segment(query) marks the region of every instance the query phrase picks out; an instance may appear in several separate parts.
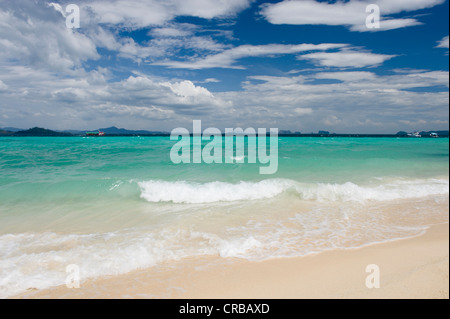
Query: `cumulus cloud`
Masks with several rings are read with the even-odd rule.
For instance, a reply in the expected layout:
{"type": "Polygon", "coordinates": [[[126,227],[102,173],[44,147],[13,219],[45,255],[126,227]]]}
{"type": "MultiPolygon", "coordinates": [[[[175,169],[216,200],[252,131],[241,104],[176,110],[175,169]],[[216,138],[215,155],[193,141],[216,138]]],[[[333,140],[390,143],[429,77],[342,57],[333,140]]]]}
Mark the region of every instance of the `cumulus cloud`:
{"type": "Polygon", "coordinates": [[[169,23],[162,26],[151,28],[148,33],[149,39],[138,43],[132,38],[123,36],[118,39],[109,31],[100,26],[95,26],[89,33],[89,37],[94,40],[99,47],[104,47],[117,53],[119,57],[130,59],[141,64],[143,62],[150,63],[163,59],[166,60],[175,57],[182,58],[186,51],[196,56],[216,53],[222,51],[228,47],[228,46],[213,38],[213,35],[220,34],[220,31],[214,31],[203,30],[195,25],[184,23],[169,23]]]}
{"type": "Polygon", "coordinates": [[[181,81],[170,81],[138,75],[129,77],[123,80],[110,82],[108,73],[104,70],[100,69],[69,78],[62,77],[47,71],[36,71],[30,68],[21,66],[7,66],[4,74],[0,75],[1,84],[7,79],[9,85],[7,92],[0,91],[2,103],[2,113],[16,119],[20,116],[24,116],[29,125],[39,125],[39,120],[48,124],[50,120],[54,128],[62,129],[88,127],[92,125],[109,125],[113,124],[131,127],[139,127],[144,128],[150,125],[157,126],[162,124],[159,120],[166,120],[175,123],[181,119],[198,116],[205,117],[212,115],[217,116],[228,112],[233,106],[232,102],[221,98],[212,93],[208,90],[187,80],[181,81]]]}
{"type": "Polygon", "coordinates": [[[96,128],[103,126],[117,125],[138,129],[170,130],[179,126],[185,127],[195,119],[202,119],[206,125],[222,128],[232,125],[246,127],[276,127],[307,132],[320,129],[339,132],[362,132],[373,133],[390,131],[394,133],[400,129],[426,129],[427,125],[438,128],[447,125],[436,123],[448,117],[448,91],[449,79],[447,71],[434,71],[412,70],[385,75],[367,71],[320,71],[288,76],[250,76],[239,91],[213,92],[188,80],[167,80],[141,75],[134,75],[122,80],[111,82],[107,70],[100,69],[69,78],[60,77],[50,72],[39,71],[21,66],[8,66],[0,76],[0,81],[8,84],[8,91],[0,92],[2,104],[2,114],[30,126],[52,122],[55,129],[76,128],[96,128]],[[410,127],[398,120],[416,122],[421,119],[427,122],[420,127],[410,127]],[[430,88],[419,93],[417,89],[430,88]]]}
{"type": "Polygon", "coordinates": [[[92,40],[86,36],[73,30],[66,28],[64,23],[57,27],[62,18],[58,12],[45,5],[23,0],[18,1],[3,3],[0,9],[0,41],[2,45],[2,49],[0,52],[0,60],[9,61],[15,61],[40,68],[44,68],[66,73],[70,73],[76,69],[81,67],[84,62],[90,60],[95,60],[100,58],[96,46],[92,40]]]}
{"type": "MultiPolygon", "coordinates": [[[[84,2],[80,3],[82,15],[82,29],[72,29],[66,28],[64,6],[58,3],[33,2],[25,0],[3,2],[0,11],[0,60],[16,60],[37,67],[68,73],[81,68],[87,61],[100,59],[99,49],[105,49],[121,58],[129,59],[138,63],[146,62],[150,63],[162,58],[167,59],[188,50],[198,56],[222,51],[228,47],[212,38],[214,34],[221,35],[221,30],[207,32],[192,24],[169,22],[172,18],[190,10],[179,8],[187,5],[184,1],[110,1],[84,2]],[[129,36],[117,34],[117,31],[127,25],[141,27],[150,26],[149,39],[139,43],[129,36]],[[151,11],[152,5],[162,10],[151,11]],[[110,22],[102,24],[102,18],[110,22]],[[159,19],[164,16],[160,23],[153,19],[159,19]]],[[[244,0],[222,1],[218,4],[214,1],[199,0],[190,2],[192,6],[205,5],[200,15],[213,17],[235,13],[246,6],[251,1],[244,0]],[[212,6],[213,1],[216,5],[212,6]]]]}
{"type": "Polygon", "coordinates": [[[80,102],[86,102],[96,100],[101,103],[107,101],[112,105],[126,105],[130,107],[149,107],[160,110],[170,111],[170,114],[177,115],[190,114],[195,112],[202,113],[216,112],[219,113],[222,108],[228,107],[232,104],[222,99],[217,97],[205,88],[198,86],[187,80],[181,81],[161,81],[145,76],[131,76],[125,80],[104,85],[100,87],[101,91],[107,92],[106,96],[89,97],[89,101],[81,96],[80,102]]]}
{"type": "MultiPolygon", "coordinates": [[[[76,128],[95,128],[112,125],[140,129],[170,130],[174,127],[189,125],[194,118],[203,119],[206,125],[220,126],[265,127],[271,125],[285,129],[311,130],[322,124],[326,130],[379,132],[424,121],[423,125],[448,125],[448,89],[448,72],[419,70],[394,70],[393,75],[381,75],[367,71],[350,71],[349,68],[372,68],[396,56],[375,53],[344,43],[296,44],[230,45],[233,31],[215,30],[177,21],[174,17],[185,16],[209,19],[233,16],[250,5],[251,0],[177,0],[159,1],[153,0],[79,1],[83,13],[82,30],[68,30],[65,25],[63,5],[41,1],[3,1],[0,10],[0,88],[1,116],[12,123],[23,123],[23,127],[41,125],[57,129],[76,128]],[[283,76],[260,75],[247,77],[238,91],[212,92],[201,84],[221,82],[220,74],[209,72],[199,73],[192,71],[212,68],[245,69],[240,63],[243,58],[268,58],[291,54],[303,61],[308,61],[319,67],[288,72],[283,76]],[[151,76],[145,73],[159,68],[146,67],[133,72],[123,58],[136,62],[182,70],[167,70],[166,77],[151,76]],[[143,28],[148,37],[143,41],[134,40],[128,31],[143,28]],[[217,41],[220,36],[229,41],[217,41]],[[100,58],[102,63],[90,63],[100,58]]],[[[367,15],[350,17],[363,1],[329,2],[305,1],[283,1],[263,7],[266,18],[273,23],[345,25],[357,32],[367,15]],[[292,12],[284,12],[286,4],[298,6],[300,2],[309,6],[309,10],[296,17],[297,7],[292,7],[292,12]],[[317,17],[315,9],[325,7],[325,17],[317,17]],[[330,21],[326,16],[335,12],[330,21]]],[[[438,0],[392,1],[375,1],[386,15],[429,7],[443,2],[438,0]]],[[[385,17],[381,29],[389,30],[421,23],[415,19],[385,17]]],[[[448,36],[436,46],[448,49],[448,36]]]]}
{"type": "Polygon", "coordinates": [[[172,92],[176,94],[178,96],[189,98],[190,97],[204,97],[209,98],[213,97],[213,94],[206,89],[202,87],[198,87],[194,85],[191,81],[185,80],[185,81],[173,83],[168,82],[164,83],[161,85],[166,86],[170,88],[172,92]]]}
{"type": "Polygon", "coordinates": [[[328,25],[335,26],[340,25],[349,27],[353,31],[381,31],[390,30],[422,24],[418,20],[409,18],[407,19],[396,19],[389,17],[389,15],[429,8],[436,6],[445,2],[445,0],[399,0],[395,1],[389,0],[362,0],[338,1],[331,3],[312,0],[304,0],[300,1],[284,0],[284,1],[272,4],[262,4],[261,13],[270,23],[275,24],[312,25],[328,25]],[[381,25],[379,29],[368,29],[366,26],[366,19],[368,15],[366,9],[369,4],[374,4],[379,6],[382,16],[381,25]]]}
{"type": "Polygon", "coordinates": [[[340,71],[338,72],[319,72],[307,75],[291,76],[252,76],[243,84],[244,92],[225,92],[219,95],[221,98],[232,100],[234,105],[241,106],[235,110],[237,118],[247,119],[247,125],[258,125],[258,123],[269,123],[278,127],[305,132],[310,132],[322,128],[326,130],[338,132],[363,132],[371,133],[392,131],[394,133],[401,127],[408,129],[421,129],[398,124],[398,120],[417,121],[419,118],[427,122],[422,127],[437,125],[436,121],[448,116],[449,93],[442,89],[433,91],[433,87],[449,87],[448,71],[421,71],[381,76],[369,71],[340,71]],[[316,84],[315,79],[336,80],[326,84],[316,84]],[[431,88],[426,92],[418,92],[417,88],[431,88]]]}
{"type": "Polygon", "coordinates": [[[114,25],[119,25],[125,28],[134,29],[163,25],[178,16],[188,16],[209,19],[221,17],[232,16],[247,8],[253,0],[167,0],[163,1],[155,0],[115,0],[111,1],[101,1],[91,2],[85,1],[80,5],[88,12],[92,12],[95,18],[99,23],[114,25]]]}

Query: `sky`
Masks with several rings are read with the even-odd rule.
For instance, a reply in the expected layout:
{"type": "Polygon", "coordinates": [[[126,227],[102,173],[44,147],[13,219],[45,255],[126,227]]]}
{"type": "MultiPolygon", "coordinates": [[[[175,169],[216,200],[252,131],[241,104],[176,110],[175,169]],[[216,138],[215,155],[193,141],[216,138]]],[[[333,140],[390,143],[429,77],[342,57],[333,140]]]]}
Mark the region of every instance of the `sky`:
{"type": "Polygon", "coordinates": [[[0,127],[28,128],[37,126],[57,130],[74,129],[83,130],[114,126],[122,128],[169,132],[178,127],[192,128],[192,120],[201,120],[204,128],[275,128],[305,133],[324,130],[336,133],[395,133],[399,131],[449,130],[449,0],[366,0],[328,1],[306,0],[86,0],[79,1],[0,0],[0,127]],[[380,13],[380,24],[375,28],[374,11],[367,10],[369,5],[376,5],[380,13]],[[76,21],[72,4],[79,8],[79,28],[73,28],[76,21]]]}

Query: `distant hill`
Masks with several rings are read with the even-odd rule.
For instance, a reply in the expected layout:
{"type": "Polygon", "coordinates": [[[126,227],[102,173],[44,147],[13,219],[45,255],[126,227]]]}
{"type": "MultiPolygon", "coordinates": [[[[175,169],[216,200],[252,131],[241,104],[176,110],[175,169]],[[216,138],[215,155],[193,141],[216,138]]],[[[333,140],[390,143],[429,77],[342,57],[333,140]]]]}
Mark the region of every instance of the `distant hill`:
{"type": "Polygon", "coordinates": [[[14,132],[23,131],[24,129],[17,128],[13,127],[3,127],[5,128],[0,128],[0,130],[8,131],[10,132],[14,132]]]}
{"type": "Polygon", "coordinates": [[[68,133],[57,132],[50,130],[36,127],[28,130],[20,131],[14,133],[13,136],[24,137],[28,136],[45,137],[64,137],[73,136],[72,134],[68,133]]]}
{"type": "Polygon", "coordinates": [[[0,129],[0,136],[10,136],[14,134],[14,132],[6,130],[0,129]]]}
{"type": "MultiPolygon", "coordinates": [[[[155,131],[137,130],[128,130],[123,128],[119,128],[112,126],[114,127],[104,128],[100,128],[99,131],[103,132],[107,135],[149,135],[162,134],[166,134],[166,132],[155,131]]],[[[93,130],[96,131],[98,130],[93,130]]]]}
{"type": "Polygon", "coordinates": [[[119,128],[112,126],[114,127],[95,129],[97,130],[74,130],[54,131],[42,128],[37,127],[26,130],[14,128],[8,128],[0,129],[0,136],[84,136],[88,132],[95,132],[99,131],[103,132],[107,135],[113,136],[117,135],[118,136],[148,135],[166,135],[170,133],[158,131],[134,130],[128,130],[123,128],[119,128]]]}
{"type": "Polygon", "coordinates": [[[63,133],[68,133],[74,135],[86,135],[84,134],[88,131],[72,130],[66,130],[62,131],[58,131],[56,132],[63,133]]]}
{"type": "MultiPolygon", "coordinates": [[[[91,130],[81,131],[77,130],[55,131],[37,127],[26,130],[22,130],[12,127],[4,128],[0,128],[0,136],[46,136],[50,137],[53,136],[57,137],[58,136],[62,137],[66,136],[83,136],[89,131],[95,132],[99,131],[103,132],[108,136],[133,136],[140,135],[144,136],[167,135],[171,133],[158,131],[136,130],[129,130],[122,128],[113,127],[101,128],[97,130],[91,130]]],[[[390,134],[330,134],[330,132],[324,131],[320,131],[319,134],[302,134],[299,132],[293,133],[290,131],[284,130],[286,131],[280,131],[279,135],[294,136],[303,136],[305,137],[310,136],[314,137],[319,136],[332,136],[339,137],[337,136],[348,137],[378,137],[376,136],[385,137],[407,137],[409,132],[401,131],[394,135],[390,134]]],[[[423,131],[419,133],[424,137],[430,137],[430,133],[437,133],[441,137],[449,137],[449,131],[429,131],[427,132],[423,131]]]]}

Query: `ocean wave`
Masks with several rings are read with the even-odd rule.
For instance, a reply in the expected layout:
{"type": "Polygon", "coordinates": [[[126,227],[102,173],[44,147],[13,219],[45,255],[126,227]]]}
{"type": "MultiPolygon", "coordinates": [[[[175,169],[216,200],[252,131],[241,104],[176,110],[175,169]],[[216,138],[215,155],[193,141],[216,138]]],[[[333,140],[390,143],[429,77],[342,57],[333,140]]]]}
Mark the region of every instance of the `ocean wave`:
{"type": "Polygon", "coordinates": [[[195,183],[183,181],[174,182],[160,181],[148,181],[138,183],[141,189],[141,198],[151,202],[166,202],[195,204],[221,202],[228,202],[248,200],[256,200],[272,198],[279,195],[291,187],[292,183],[287,180],[266,180],[259,182],[242,182],[235,184],[221,182],[199,183],[195,183]]]}
{"type": "Polygon", "coordinates": [[[305,200],[324,202],[355,201],[359,202],[370,201],[383,201],[426,197],[434,195],[444,195],[449,193],[449,180],[438,179],[397,180],[369,185],[360,185],[350,182],[342,184],[302,183],[287,179],[269,179],[258,182],[246,182],[242,181],[237,184],[221,182],[197,183],[182,181],[173,182],[163,181],[147,181],[138,183],[141,190],[141,197],[149,202],[167,202],[189,204],[197,204],[221,202],[247,201],[273,198],[288,192],[293,193],[305,200]]]}

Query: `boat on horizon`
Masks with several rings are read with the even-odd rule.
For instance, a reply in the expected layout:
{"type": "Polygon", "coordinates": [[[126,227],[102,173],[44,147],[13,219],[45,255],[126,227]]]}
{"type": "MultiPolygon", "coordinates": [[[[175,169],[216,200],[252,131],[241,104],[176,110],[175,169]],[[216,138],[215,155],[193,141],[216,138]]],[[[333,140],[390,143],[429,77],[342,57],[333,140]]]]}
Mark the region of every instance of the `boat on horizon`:
{"type": "Polygon", "coordinates": [[[411,137],[421,138],[422,136],[419,132],[415,132],[413,133],[409,133],[408,136],[411,137]]]}
{"type": "Polygon", "coordinates": [[[98,132],[86,132],[86,136],[105,136],[105,133],[100,131],[96,131],[98,132]]]}

